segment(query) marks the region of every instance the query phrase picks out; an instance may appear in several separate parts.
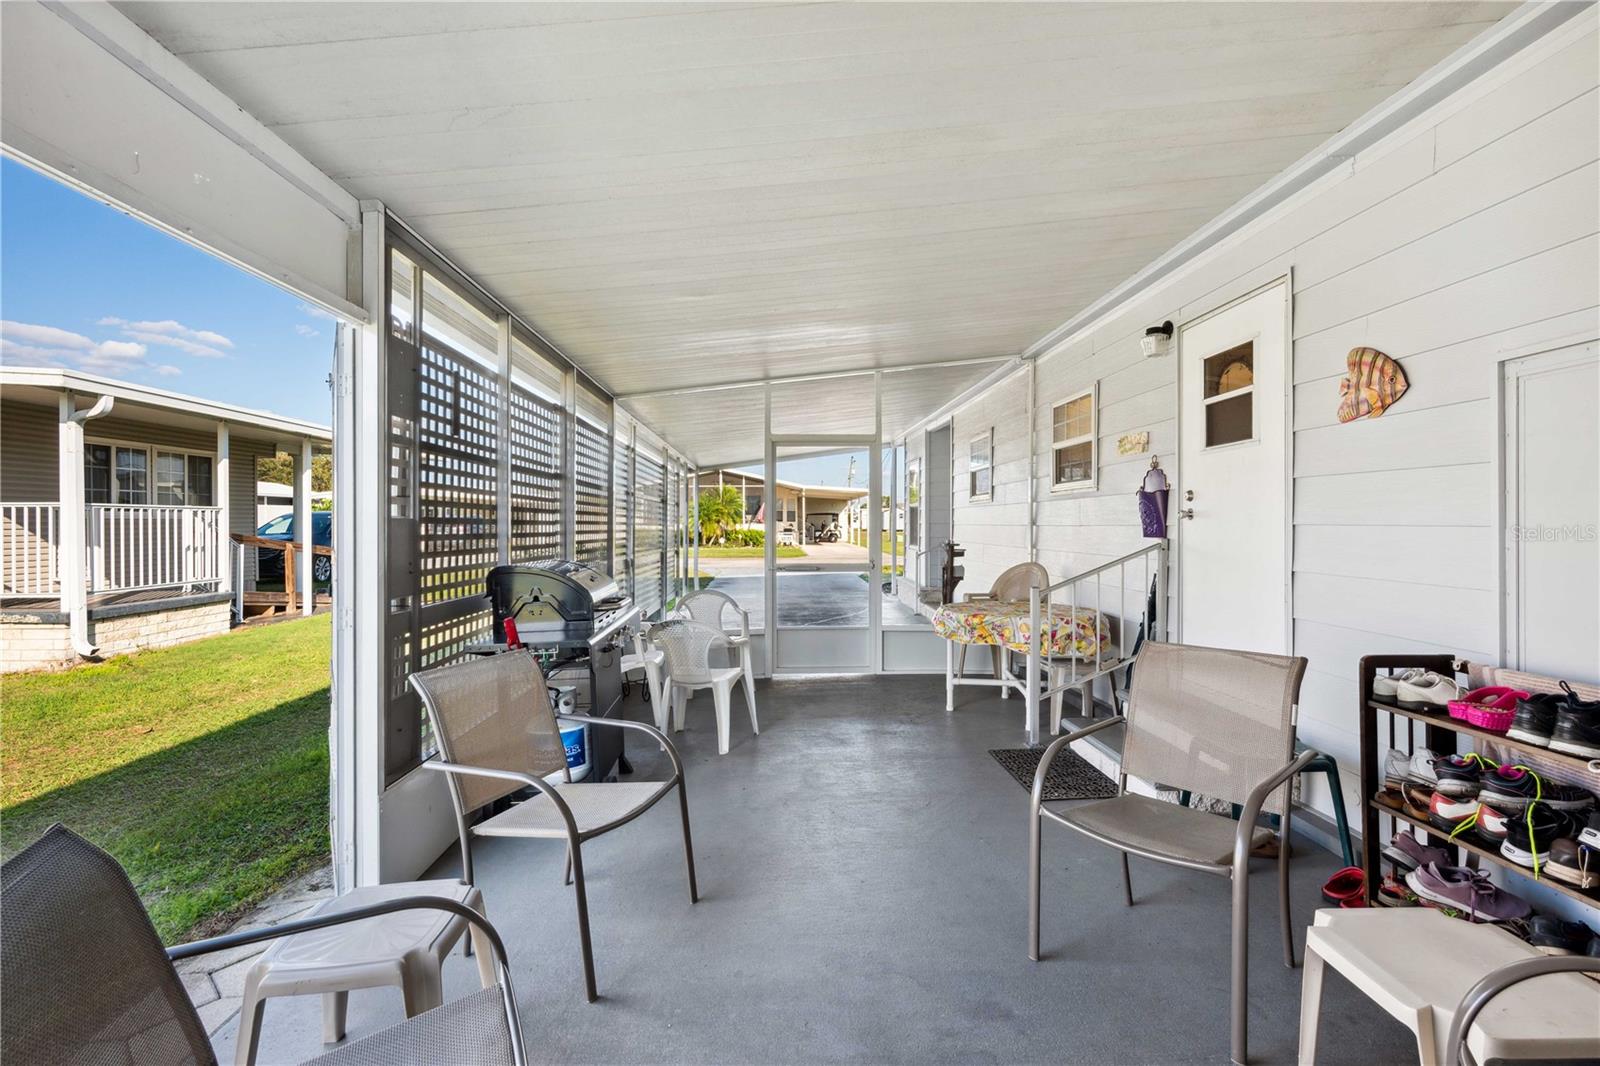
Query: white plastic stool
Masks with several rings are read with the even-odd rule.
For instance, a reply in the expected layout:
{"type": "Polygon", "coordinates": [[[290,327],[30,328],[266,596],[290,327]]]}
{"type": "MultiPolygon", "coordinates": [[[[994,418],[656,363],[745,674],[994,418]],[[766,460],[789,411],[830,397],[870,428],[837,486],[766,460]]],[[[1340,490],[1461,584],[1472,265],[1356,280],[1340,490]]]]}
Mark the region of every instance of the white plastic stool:
{"type": "MultiPolygon", "coordinates": [[[[407,910],[325,929],[301,933],[278,940],[251,967],[246,976],[235,1055],[237,1066],[251,1066],[255,1062],[265,1001],[271,997],[322,994],[324,998],[324,1043],[335,1043],[344,1038],[349,990],[397,985],[402,991],[407,1018],[442,1005],[442,962],[468,925],[463,918],[436,910],[407,910]]],[[[318,907],[314,913],[324,914],[403,897],[426,895],[448,897],[484,914],[479,890],[452,880],[387,884],[355,889],[318,907]]],[[[482,986],[489,989],[496,981],[490,949],[474,929],[473,944],[482,986]]]]}
{"type": "MultiPolygon", "coordinates": [[[[1320,909],[1307,933],[1303,973],[1299,1060],[1303,1066],[1314,1063],[1324,967],[1330,965],[1379,1006],[1414,1032],[1422,1066],[1441,1066],[1440,1055],[1457,1006],[1468,990],[1488,973],[1508,963],[1538,955],[1537,950],[1502,929],[1447,917],[1433,908],[1376,908],[1368,909],[1320,909]]],[[[1479,1063],[1493,1059],[1588,1059],[1600,1057],[1600,984],[1575,973],[1541,976],[1510,989],[1492,1001],[1475,1022],[1466,1043],[1479,1063]]]]}

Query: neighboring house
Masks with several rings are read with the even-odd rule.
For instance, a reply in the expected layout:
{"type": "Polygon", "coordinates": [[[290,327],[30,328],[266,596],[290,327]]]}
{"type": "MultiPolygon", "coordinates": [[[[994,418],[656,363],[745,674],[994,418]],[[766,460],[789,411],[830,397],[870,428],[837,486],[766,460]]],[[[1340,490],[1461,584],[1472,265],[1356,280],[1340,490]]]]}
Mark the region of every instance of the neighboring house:
{"type": "MultiPolygon", "coordinates": [[[[293,513],[295,502],[293,487],[282,483],[258,480],[256,484],[256,524],[258,528],[275,518],[293,513]]],[[[332,493],[327,491],[318,492],[314,491],[311,495],[313,509],[322,509],[317,506],[332,500],[332,493]]]]}
{"type": "Polygon", "coordinates": [[[255,461],[282,452],[304,457],[331,447],[331,430],[321,425],[67,370],[6,367],[0,373],[0,671],[23,669],[177,643],[227,630],[243,595],[254,588],[255,550],[239,550],[231,534],[252,535],[257,525],[255,461]]]}
{"type": "MultiPolygon", "coordinates": [[[[818,530],[836,522],[843,526],[849,506],[868,495],[868,489],[804,484],[777,479],[774,483],[778,511],[776,527],[781,541],[793,537],[798,544],[811,541],[810,530],[818,530]]],[[[701,493],[716,492],[729,485],[738,486],[745,499],[745,528],[755,528],[765,524],[761,508],[766,482],[761,474],[737,469],[717,469],[700,473],[699,481],[701,493]]]]}

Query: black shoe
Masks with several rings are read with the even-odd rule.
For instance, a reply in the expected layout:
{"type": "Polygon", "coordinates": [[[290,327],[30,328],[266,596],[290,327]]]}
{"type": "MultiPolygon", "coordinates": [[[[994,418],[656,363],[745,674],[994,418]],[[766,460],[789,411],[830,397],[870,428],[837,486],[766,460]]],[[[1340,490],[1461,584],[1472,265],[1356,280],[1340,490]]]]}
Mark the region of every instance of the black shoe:
{"type": "MultiPolygon", "coordinates": [[[[1437,779],[1435,791],[1453,798],[1466,798],[1478,795],[1482,784],[1484,761],[1473,752],[1466,756],[1454,755],[1434,760],[1432,765],[1437,779]]],[[[1487,763],[1491,771],[1495,768],[1493,763],[1487,763]]]]}
{"type": "Polygon", "coordinates": [[[1566,693],[1542,693],[1518,700],[1514,718],[1507,734],[1508,738],[1542,747],[1549,746],[1559,709],[1567,703],[1566,693]]]}
{"type": "Polygon", "coordinates": [[[1512,817],[1519,815],[1531,803],[1537,802],[1540,806],[1559,811],[1586,811],[1596,805],[1596,796],[1583,789],[1546,780],[1533,771],[1514,766],[1503,766],[1483,774],[1478,796],[1481,802],[1512,817]]]}
{"type": "Polygon", "coordinates": [[[1527,921],[1527,943],[1548,955],[1570,955],[1585,953],[1590,941],[1597,936],[1588,926],[1580,922],[1569,922],[1549,914],[1537,914],[1527,921]]]}
{"type": "Polygon", "coordinates": [[[1589,758],[1600,758],[1600,702],[1580,703],[1570,703],[1558,712],[1549,747],[1551,750],[1589,758]]]}
{"type": "Polygon", "coordinates": [[[1577,836],[1578,824],[1572,816],[1564,812],[1551,809],[1540,803],[1535,803],[1530,810],[1517,813],[1508,817],[1506,838],[1500,848],[1500,855],[1518,865],[1537,870],[1541,876],[1548,862],[1551,847],[1557,839],[1577,836]]]}

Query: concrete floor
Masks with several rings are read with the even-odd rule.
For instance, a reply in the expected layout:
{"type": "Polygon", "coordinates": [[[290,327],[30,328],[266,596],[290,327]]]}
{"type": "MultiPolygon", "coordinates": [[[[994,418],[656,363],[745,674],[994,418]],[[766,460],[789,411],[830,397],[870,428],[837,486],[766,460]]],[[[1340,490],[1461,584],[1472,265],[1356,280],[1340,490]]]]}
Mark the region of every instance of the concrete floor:
{"type": "MultiPolygon", "coordinates": [[[[801,627],[863,627],[867,625],[868,590],[859,574],[822,572],[802,574],[778,574],[779,625],[801,627]]],[[[718,576],[706,586],[725,592],[750,613],[751,628],[759,629],[765,626],[764,579],[759,575],[718,576]]],[[[885,625],[927,625],[926,621],[898,600],[884,594],[882,614],[885,625]]]]}
{"type": "MultiPolygon", "coordinates": [[[[561,886],[562,846],[551,842],[487,840],[477,844],[479,876],[491,917],[508,940],[530,1051],[536,1061],[568,1063],[1015,1062],[1132,1063],[1227,1062],[1228,892],[1223,880],[1133,860],[1134,908],[1124,907],[1114,853],[1063,830],[1046,827],[1044,962],[1025,955],[1026,793],[985,754],[990,747],[1022,746],[1021,705],[980,690],[958,691],[958,710],[947,716],[938,676],[766,682],[757,688],[763,733],[756,739],[736,707],[730,755],[717,757],[707,701],[691,703],[688,733],[681,733],[703,899],[688,905],[675,803],[662,803],[640,820],[585,847],[601,1001],[584,1003],[570,888],[561,886]]],[[[1261,861],[1253,881],[1251,1025],[1254,1062],[1290,1063],[1296,1052],[1300,974],[1281,963],[1272,862],[1261,861]]],[[[1332,974],[1326,981],[1320,1063],[1414,1063],[1411,1036],[1332,974]]],[[[266,1010],[262,1062],[296,1061],[320,1050],[317,1000],[274,1000],[266,1010]]],[[[1303,931],[1337,857],[1301,846],[1295,868],[1295,926],[1303,931]]],[[[350,1032],[361,1035],[402,1017],[397,992],[354,992],[350,1006],[350,1032]]],[[[473,987],[474,967],[456,953],[446,966],[447,996],[473,987]]],[[[664,757],[629,741],[639,776],[654,776],[664,757]]],[[[231,1059],[232,1026],[219,1035],[222,1061],[231,1059]]],[[[447,854],[433,875],[453,875],[456,859],[447,854]]]]}

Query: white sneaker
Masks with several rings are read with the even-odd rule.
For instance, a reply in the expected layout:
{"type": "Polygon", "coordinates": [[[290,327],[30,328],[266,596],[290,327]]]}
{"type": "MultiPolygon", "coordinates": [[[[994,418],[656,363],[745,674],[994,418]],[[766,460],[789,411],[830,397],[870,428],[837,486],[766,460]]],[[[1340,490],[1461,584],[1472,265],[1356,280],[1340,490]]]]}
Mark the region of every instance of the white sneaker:
{"type": "Polygon", "coordinates": [[[1398,791],[1410,778],[1410,757],[1405,753],[1396,749],[1391,749],[1386,753],[1384,765],[1384,786],[1398,791]]]}
{"type": "Polygon", "coordinates": [[[1423,785],[1431,789],[1437,789],[1438,780],[1433,763],[1440,757],[1428,748],[1419,748],[1410,758],[1405,774],[1405,780],[1411,783],[1423,785]]]}
{"type": "Polygon", "coordinates": [[[1397,674],[1389,674],[1379,673],[1374,676],[1372,691],[1373,698],[1381,702],[1394,704],[1399,684],[1404,681],[1414,681],[1419,679],[1427,672],[1420,668],[1412,668],[1397,674]]]}
{"type": "Polygon", "coordinates": [[[1434,713],[1448,713],[1448,702],[1459,697],[1459,691],[1453,680],[1432,672],[1427,672],[1418,678],[1398,682],[1395,701],[1399,707],[1410,710],[1434,713]]]}

